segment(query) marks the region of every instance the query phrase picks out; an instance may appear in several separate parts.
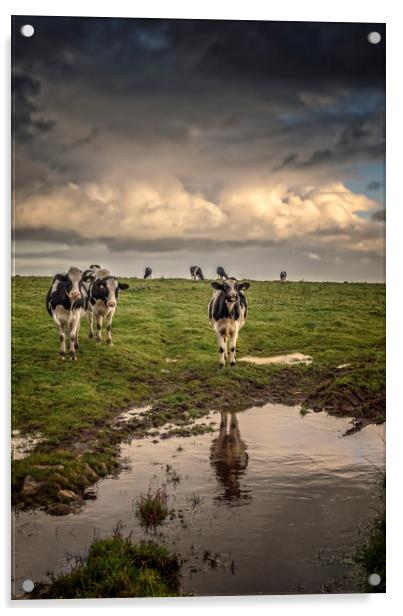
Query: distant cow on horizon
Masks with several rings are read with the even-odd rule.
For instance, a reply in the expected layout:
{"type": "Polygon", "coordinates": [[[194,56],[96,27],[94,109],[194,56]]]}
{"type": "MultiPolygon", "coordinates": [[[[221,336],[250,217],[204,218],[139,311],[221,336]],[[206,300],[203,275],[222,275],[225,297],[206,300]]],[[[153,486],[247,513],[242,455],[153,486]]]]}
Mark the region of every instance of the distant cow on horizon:
{"type": "Polygon", "coordinates": [[[222,266],[218,266],[216,270],[216,271],[218,278],[223,279],[228,279],[229,277],[225,270],[222,266]]]}
{"type": "Polygon", "coordinates": [[[285,271],[281,271],[280,276],[280,280],[281,282],[285,282],[287,278],[287,272],[285,271]]]}
{"type": "Polygon", "coordinates": [[[236,347],[238,335],[246,320],[248,312],[248,303],[244,291],[250,287],[250,282],[239,282],[234,278],[230,278],[223,282],[213,281],[211,284],[214,290],[213,296],[209,303],[208,310],[209,318],[216,334],[219,346],[220,358],[220,366],[225,367],[227,352],[227,345],[229,341],[229,358],[231,366],[236,366],[236,347]]]}
{"type": "Polygon", "coordinates": [[[143,278],[146,279],[148,279],[152,277],[152,268],[150,267],[146,267],[145,270],[143,278]]]}
{"type": "Polygon", "coordinates": [[[191,279],[194,280],[204,280],[204,276],[201,267],[196,265],[192,265],[191,267],[190,265],[190,271],[191,279]]]}

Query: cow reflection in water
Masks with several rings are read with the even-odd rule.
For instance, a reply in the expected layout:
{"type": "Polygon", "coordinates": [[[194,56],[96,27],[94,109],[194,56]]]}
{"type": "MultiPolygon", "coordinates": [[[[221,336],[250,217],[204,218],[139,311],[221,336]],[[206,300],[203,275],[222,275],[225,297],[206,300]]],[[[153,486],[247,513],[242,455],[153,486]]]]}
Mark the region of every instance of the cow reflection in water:
{"type": "Polygon", "coordinates": [[[217,478],[224,488],[224,493],[218,497],[230,500],[244,499],[249,497],[245,490],[241,488],[240,479],[244,473],[248,464],[247,444],[241,439],[237,417],[235,413],[222,412],[221,417],[219,436],[212,441],[210,459],[216,473],[217,478]]]}

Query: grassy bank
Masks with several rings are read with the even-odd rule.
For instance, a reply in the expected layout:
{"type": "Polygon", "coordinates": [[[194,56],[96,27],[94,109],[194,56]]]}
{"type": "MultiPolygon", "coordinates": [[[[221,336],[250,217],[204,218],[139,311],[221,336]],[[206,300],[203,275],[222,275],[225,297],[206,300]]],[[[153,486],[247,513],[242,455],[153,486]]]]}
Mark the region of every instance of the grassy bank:
{"type": "Polygon", "coordinates": [[[98,478],[116,468],[119,441],[129,429],[141,436],[149,426],[157,428],[168,421],[175,423],[186,433],[188,421],[213,409],[230,408],[237,411],[267,401],[302,404],[316,410],[352,415],[359,421],[383,421],[385,416],[385,348],[385,285],[360,284],[252,282],[248,295],[250,306],[249,320],[239,336],[238,355],[270,356],[298,351],[314,357],[311,366],[261,366],[239,363],[236,368],[219,369],[216,339],[207,320],[207,304],[211,294],[210,283],[179,280],[127,280],[131,289],[122,293],[113,325],[114,346],[98,345],[86,336],[86,321],[82,325],[77,363],[58,360],[58,338],[56,329],[45,309],[44,299],[51,280],[46,278],[18,277],[13,280],[13,381],[12,426],[23,434],[39,433],[42,440],[28,457],[13,462],[13,500],[15,504],[29,506],[58,504],[67,507],[78,505],[85,490],[98,478]],[[145,404],[154,405],[145,418],[119,430],[112,429],[122,409],[145,404]]]}
{"type": "Polygon", "coordinates": [[[105,598],[156,597],[179,596],[179,564],[176,556],[169,553],[167,549],[154,543],[133,543],[118,534],[112,538],[95,541],[90,547],[88,555],[85,559],[79,560],[71,572],[58,576],[53,576],[49,585],[38,585],[31,597],[45,599],[105,598]]]}

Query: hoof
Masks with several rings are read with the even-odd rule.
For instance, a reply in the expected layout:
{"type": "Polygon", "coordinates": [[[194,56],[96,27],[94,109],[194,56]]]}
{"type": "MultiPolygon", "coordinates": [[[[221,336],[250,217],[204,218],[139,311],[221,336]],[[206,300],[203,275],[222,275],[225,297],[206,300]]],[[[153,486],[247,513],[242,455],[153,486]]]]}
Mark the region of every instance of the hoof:
{"type": "Polygon", "coordinates": [[[65,361],[65,356],[64,355],[60,355],[60,359],[61,361],[65,361]]]}
{"type": "Polygon", "coordinates": [[[88,337],[91,338],[95,337],[94,336],[94,334],[93,333],[89,333],[88,337]]]}
{"type": "Polygon", "coordinates": [[[96,340],[96,344],[99,345],[103,342],[100,340],[96,340]]]}
{"type": "Polygon", "coordinates": [[[70,357],[71,361],[77,361],[77,357],[76,356],[72,356],[70,357]]]}
{"type": "Polygon", "coordinates": [[[231,363],[230,365],[233,367],[236,366],[236,362],[234,361],[232,362],[231,363]]]}
{"type": "Polygon", "coordinates": [[[107,341],[108,346],[113,346],[113,342],[111,341],[107,341]]]}
{"type": "Polygon", "coordinates": [[[219,364],[219,368],[222,369],[226,368],[225,367],[225,364],[219,364]]]}

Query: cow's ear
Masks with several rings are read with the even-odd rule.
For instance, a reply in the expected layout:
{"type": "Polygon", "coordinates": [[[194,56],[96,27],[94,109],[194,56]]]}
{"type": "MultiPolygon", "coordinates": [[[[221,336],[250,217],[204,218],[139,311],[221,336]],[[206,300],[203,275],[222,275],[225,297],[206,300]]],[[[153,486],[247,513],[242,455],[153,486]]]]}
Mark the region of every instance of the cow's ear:
{"type": "Polygon", "coordinates": [[[123,283],[119,282],[118,284],[118,288],[121,290],[125,290],[129,288],[129,284],[125,283],[123,283]]]}
{"type": "Polygon", "coordinates": [[[67,275],[65,274],[57,274],[54,276],[54,280],[63,281],[67,281],[67,275]]]}
{"type": "Polygon", "coordinates": [[[82,280],[85,282],[89,282],[87,281],[91,280],[93,274],[92,274],[91,270],[85,270],[82,275],[82,280]]]}
{"type": "Polygon", "coordinates": [[[243,282],[239,284],[238,285],[238,290],[245,290],[249,288],[250,287],[250,283],[248,282],[243,282]]]}
{"type": "Polygon", "coordinates": [[[223,283],[218,282],[216,281],[212,281],[211,284],[212,287],[217,290],[223,290],[223,283]]]}

